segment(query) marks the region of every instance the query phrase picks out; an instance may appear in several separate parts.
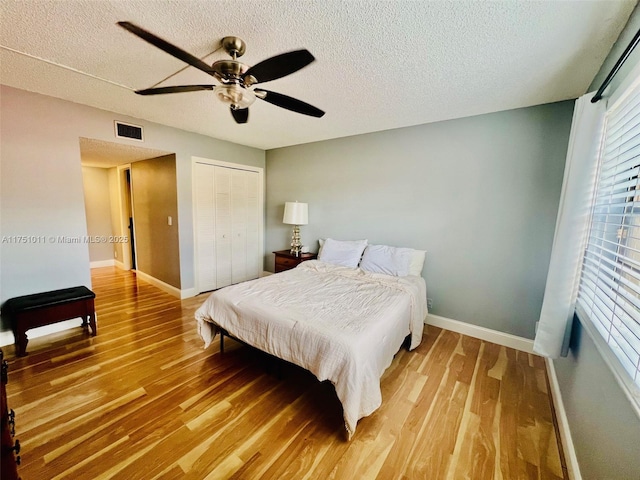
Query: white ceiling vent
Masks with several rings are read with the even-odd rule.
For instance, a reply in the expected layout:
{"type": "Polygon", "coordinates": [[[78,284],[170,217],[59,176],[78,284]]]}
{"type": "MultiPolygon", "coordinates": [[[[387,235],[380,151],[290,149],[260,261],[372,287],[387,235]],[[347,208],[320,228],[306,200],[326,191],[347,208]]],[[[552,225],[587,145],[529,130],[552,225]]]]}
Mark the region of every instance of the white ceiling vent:
{"type": "Polygon", "coordinates": [[[143,130],[142,126],[133,125],[117,121],[115,121],[115,136],[118,138],[125,138],[129,139],[143,142],[143,130]]]}

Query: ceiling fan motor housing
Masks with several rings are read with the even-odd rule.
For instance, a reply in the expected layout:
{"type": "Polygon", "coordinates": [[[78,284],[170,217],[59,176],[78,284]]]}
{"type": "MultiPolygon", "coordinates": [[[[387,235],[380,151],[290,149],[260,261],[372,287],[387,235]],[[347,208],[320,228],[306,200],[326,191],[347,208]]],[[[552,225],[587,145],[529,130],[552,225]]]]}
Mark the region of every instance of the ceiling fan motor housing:
{"type": "Polygon", "coordinates": [[[241,81],[241,76],[250,68],[246,65],[236,60],[220,60],[213,63],[212,68],[214,70],[214,74],[217,79],[223,82],[228,83],[232,82],[235,83],[241,81]]]}
{"type": "MultiPolygon", "coordinates": [[[[211,66],[214,71],[214,75],[222,84],[215,87],[214,92],[219,100],[230,105],[233,110],[248,108],[255,101],[256,97],[254,93],[245,87],[251,85],[251,81],[245,82],[242,76],[250,67],[236,60],[218,60],[211,66]]],[[[232,39],[237,37],[226,37],[223,40],[223,46],[225,40],[230,38],[232,39]]],[[[254,79],[250,75],[248,79],[254,79]]]]}

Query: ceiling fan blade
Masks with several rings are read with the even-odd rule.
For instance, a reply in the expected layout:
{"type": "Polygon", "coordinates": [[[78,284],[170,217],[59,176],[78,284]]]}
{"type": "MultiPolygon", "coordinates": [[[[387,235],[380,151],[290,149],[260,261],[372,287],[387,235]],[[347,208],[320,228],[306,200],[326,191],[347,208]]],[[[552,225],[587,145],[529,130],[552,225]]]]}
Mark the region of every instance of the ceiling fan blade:
{"type": "Polygon", "coordinates": [[[291,74],[303,68],[315,60],[312,54],[304,49],[278,55],[267,59],[255,65],[247,70],[243,76],[244,79],[252,75],[257,81],[252,83],[258,83],[271,81],[291,74]]]}
{"type": "Polygon", "coordinates": [[[247,123],[248,119],[249,112],[248,108],[240,109],[236,109],[230,108],[231,113],[236,123],[242,124],[247,123]]]}
{"type": "Polygon", "coordinates": [[[203,61],[187,52],[155,35],[132,23],[122,21],[124,22],[117,22],[118,25],[171,55],[203,71],[213,76],[214,72],[213,69],[203,61]]]}
{"type": "Polygon", "coordinates": [[[258,93],[257,97],[269,103],[295,112],[319,118],[323,116],[325,112],[305,102],[279,93],[261,89],[255,89],[254,92],[258,93]]]}
{"type": "Polygon", "coordinates": [[[151,95],[164,94],[179,93],[196,91],[209,90],[213,90],[215,87],[215,85],[188,85],[184,86],[173,86],[153,88],[138,90],[134,93],[141,95],[151,95]]]}

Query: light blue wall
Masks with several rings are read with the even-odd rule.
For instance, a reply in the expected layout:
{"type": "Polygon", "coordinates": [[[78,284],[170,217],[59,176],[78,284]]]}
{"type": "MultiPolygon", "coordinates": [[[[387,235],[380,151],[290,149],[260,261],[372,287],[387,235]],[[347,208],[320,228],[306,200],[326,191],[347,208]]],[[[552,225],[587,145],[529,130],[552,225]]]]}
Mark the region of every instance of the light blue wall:
{"type": "MultiPolygon", "coordinates": [[[[574,101],[558,103],[271,150],[266,153],[266,253],[289,246],[290,228],[282,223],[284,202],[296,200],[309,203],[309,225],[302,227],[302,241],[316,251],[318,238],[357,239],[367,238],[369,242],[427,250],[424,275],[435,314],[532,339],[541,307],[559,199],[574,101]]],[[[273,270],[273,255],[266,256],[265,268],[273,270]]]]}
{"type": "MultiPolygon", "coordinates": [[[[572,334],[571,349],[568,357],[555,360],[554,364],[582,476],[586,480],[629,479],[640,480],[640,420],[610,369],[605,363],[589,335],[576,318],[572,334]]],[[[640,11],[637,7],[593,82],[589,90],[596,91],[608,73],[640,27],[640,11]]],[[[615,78],[605,95],[613,93],[627,75],[640,61],[640,47],[638,47],[615,78]]]]}
{"type": "Polygon", "coordinates": [[[640,480],[640,420],[632,408],[630,402],[613,375],[609,367],[605,364],[592,339],[576,317],[574,321],[571,343],[571,349],[568,357],[554,361],[557,376],[583,480],[640,480]]]}

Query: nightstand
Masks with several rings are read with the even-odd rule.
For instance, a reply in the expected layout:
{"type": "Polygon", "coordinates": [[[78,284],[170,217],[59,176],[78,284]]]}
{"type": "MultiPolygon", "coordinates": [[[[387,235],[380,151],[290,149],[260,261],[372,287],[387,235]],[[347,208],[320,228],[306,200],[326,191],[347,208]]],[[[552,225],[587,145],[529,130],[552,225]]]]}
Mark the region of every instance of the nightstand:
{"type": "Polygon", "coordinates": [[[275,255],[275,273],[277,273],[288,270],[294,268],[299,264],[305,261],[309,260],[313,260],[317,258],[317,253],[300,253],[299,257],[290,253],[290,250],[284,250],[282,251],[277,251],[273,252],[275,255]]]}

